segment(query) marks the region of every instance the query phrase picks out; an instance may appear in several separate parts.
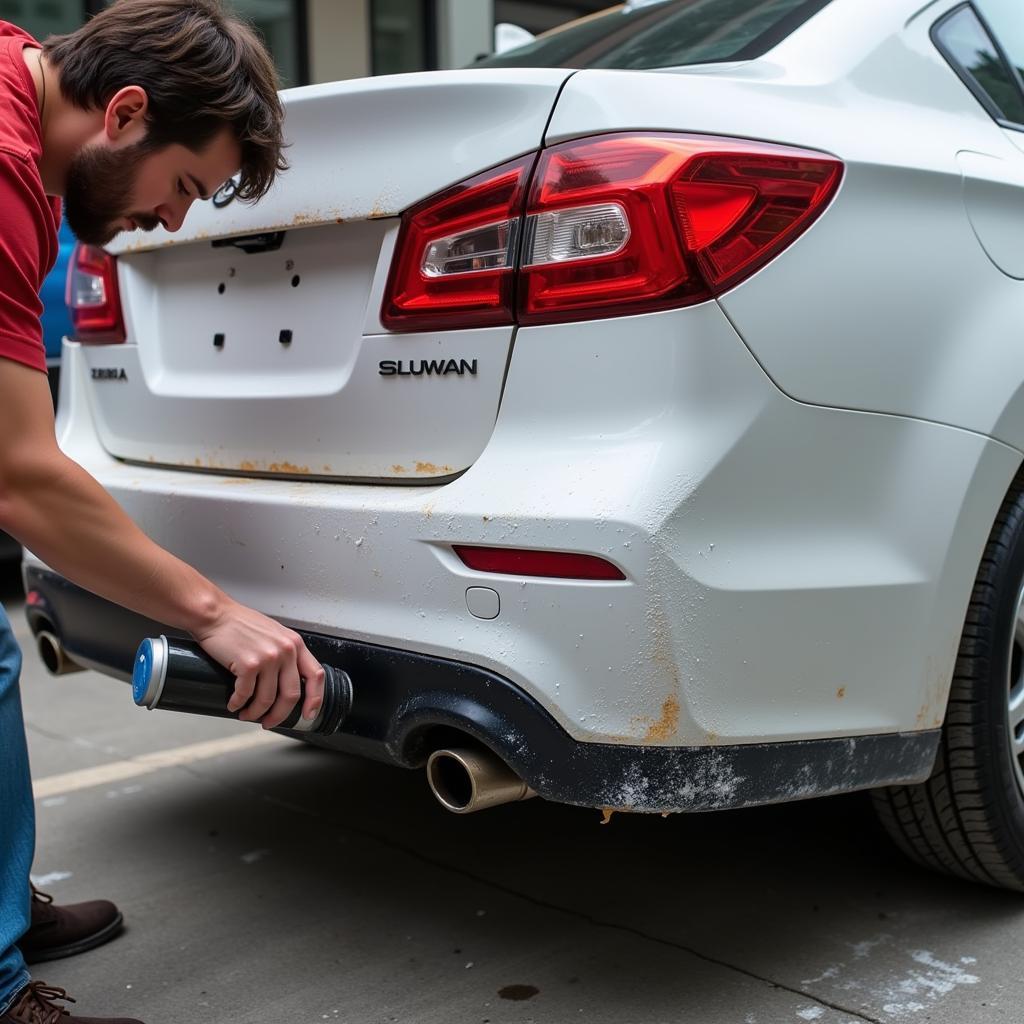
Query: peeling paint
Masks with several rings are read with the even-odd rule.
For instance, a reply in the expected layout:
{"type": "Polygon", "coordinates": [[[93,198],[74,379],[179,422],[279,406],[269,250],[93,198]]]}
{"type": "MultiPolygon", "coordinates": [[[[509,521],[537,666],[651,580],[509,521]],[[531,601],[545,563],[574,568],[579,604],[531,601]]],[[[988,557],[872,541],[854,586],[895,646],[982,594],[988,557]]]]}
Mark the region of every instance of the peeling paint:
{"type": "Polygon", "coordinates": [[[703,763],[700,773],[686,779],[678,789],[681,809],[685,809],[688,803],[704,802],[709,794],[721,805],[735,797],[736,790],[746,779],[742,776],[737,775],[730,761],[722,755],[712,755],[703,763]]]}

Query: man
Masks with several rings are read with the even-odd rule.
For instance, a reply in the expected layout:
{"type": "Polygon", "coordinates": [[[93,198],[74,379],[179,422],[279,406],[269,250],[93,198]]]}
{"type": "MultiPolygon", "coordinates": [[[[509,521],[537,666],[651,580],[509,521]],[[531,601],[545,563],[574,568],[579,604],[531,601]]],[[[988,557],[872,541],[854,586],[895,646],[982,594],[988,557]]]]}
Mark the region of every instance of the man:
{"type": "MultiPolygon", "coordinates": [[[[0,21],[0,525],[66,577],[113,601],[188,632],[238,677],[231,708],[268,729],[282,722],[297,701],[301,676],[308,681],[303,717],[313,718],[322,700],[323,673],[296,633],[233,600],[202,575],[150,541],[91,476],[61,453],[56,444],[39,318],[38,290],[55,257],[61,204],[71,227],[83,242],[102,245],[126,229],[180,228],[190,206],[239,171],[238,197],[252,201],[262,197],[285,164],[282,155],[282,115],[273,63],[251,28],[223,12],[217,0],[119,0],[76,32],[40,44],[14,26],[0,21]]],[[[116,907],[103,901],[61,909],[30,890],[29,873],[34,841],[33,805],[18,685],[20,653],[0,609],[0,1024],[118,1024],[109,1019],[71,1016],[56,1004],[64,993],[30,980],[22,951],[38,961],[78,952],[112,937],[121,923],[116,907]]]]}

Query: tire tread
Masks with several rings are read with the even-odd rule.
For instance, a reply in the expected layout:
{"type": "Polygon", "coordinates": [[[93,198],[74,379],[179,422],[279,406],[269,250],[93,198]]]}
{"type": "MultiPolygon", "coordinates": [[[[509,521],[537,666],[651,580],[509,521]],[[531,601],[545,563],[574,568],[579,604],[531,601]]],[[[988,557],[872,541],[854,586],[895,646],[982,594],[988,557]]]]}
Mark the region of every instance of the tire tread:
{"type": "Polygon", "coordinates": [[[966,615],[933,775],[923,783],[876,790],[871,794],[878,819],[900,850],[914,862],[943,873],[998,887],[1024,891],[1024,836],[1016,835],[998,798],[1001,780],[998,760],[991,748],[993,686],[1003,687],[1001,681],[992,679],[995,633],[998,625],[997,604],[1007,585],[1020,588],[1021,579],[1007,580],[1007,568],[1024,532],[1024,476],[1018,476],[1000,509],[981,560],[966,615]]]}

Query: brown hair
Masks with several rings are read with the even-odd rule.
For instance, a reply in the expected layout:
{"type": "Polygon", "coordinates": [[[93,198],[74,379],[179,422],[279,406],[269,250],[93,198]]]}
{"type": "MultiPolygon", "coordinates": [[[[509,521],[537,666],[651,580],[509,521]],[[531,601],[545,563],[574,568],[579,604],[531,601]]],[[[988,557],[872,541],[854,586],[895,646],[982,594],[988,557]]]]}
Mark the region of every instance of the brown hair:
{"type": "Polygon", "coordinates": [[[253,202],[266,194],[278,172],[287,169],[282,140],[283,109],[277,94],[278,80],[274,63],[254,28],[224,10],[218,0],[117,0],[75,32],[48,38],[43,47],[46,57],[58,70],[62,94],[71,102],[84,109],[103,109],[119,89],[132,84],[143,88],[148,96],[146,149],[158,149],[177,142],[197,153],[228,125],[241,146],[241,177],[236,196],[253,202]]]}

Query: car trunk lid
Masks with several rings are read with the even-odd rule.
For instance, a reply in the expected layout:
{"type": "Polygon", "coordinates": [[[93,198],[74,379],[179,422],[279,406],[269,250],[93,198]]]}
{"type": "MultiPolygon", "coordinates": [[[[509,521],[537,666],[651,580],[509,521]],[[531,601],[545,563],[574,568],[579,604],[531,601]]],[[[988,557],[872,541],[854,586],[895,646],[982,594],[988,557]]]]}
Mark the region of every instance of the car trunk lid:
{"type": "Polygon", "coordinates": [[[128,334],[127,344],[85,346],[100,438],[107,450],[123,459],[221,472],[403,482],[437,480],[467,469],[486,445],[496,416],[513,331],[510,326],[391,335],[380,326],[380,305],[402,210],[472,175],[538,148],[558,91],[569,70],[510,70],[426,73],[310,87],[285,93],[289,170],[263,201],[250,207],[222,191],[213,202],[195,204],[182,231],[123,234],[108,249],[119,257],[119,282],[128,334]]]}

